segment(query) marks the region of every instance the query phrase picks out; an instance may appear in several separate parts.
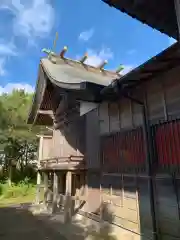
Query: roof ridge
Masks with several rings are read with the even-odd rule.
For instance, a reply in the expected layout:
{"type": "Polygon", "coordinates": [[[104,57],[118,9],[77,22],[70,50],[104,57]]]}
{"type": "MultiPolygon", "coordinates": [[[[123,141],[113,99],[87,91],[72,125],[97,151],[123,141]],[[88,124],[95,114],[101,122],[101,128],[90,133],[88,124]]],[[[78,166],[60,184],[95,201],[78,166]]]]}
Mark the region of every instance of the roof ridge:
{"type": "Polygon", "coordinates": [[[102,61],[98,66],[93,66],[89,64],[85,63],[85,62],[88,58],[87,54],[85,53],[83,57],[80,60],[76,59],[69,58],[64,56],[64,55],[68,48],[64,47],[60,54],[54,53],[56,52],[48,51],[48,52],[43,49],[43,53],[44,52],[48,54],[48,57],[47,57],[52,63],[57,64],[58,64],[57,62],[58,60],[62,60],[63,62],[68,64],[69,62],[74,63],[78,65],[79,66],[83,66],[87,71],[89,70],[94,71],[94,73],[100,72],[98,73],[102,74],[110,74],[116,77],[121,77],[121,71],[123,68],[122,66],[118,67],[116,71],[105,69],[104,66],[109,62],[106,60],[102,61]]]}

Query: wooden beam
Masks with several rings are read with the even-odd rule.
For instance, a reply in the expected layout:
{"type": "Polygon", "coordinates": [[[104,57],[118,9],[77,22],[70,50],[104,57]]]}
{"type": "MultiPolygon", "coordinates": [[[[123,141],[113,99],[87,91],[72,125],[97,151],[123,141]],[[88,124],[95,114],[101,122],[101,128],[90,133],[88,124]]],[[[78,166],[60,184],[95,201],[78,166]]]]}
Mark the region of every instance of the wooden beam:
{"type": "Polygon", "coordinates": [[[51,131],[55,130],[53,128],[49,128],[47,125],[46,128],[47,129],[51,131]]]}
{"type": "Polygon", "coordinates": [[[43,115],[47,115],[54,116],[54,114],[52,110],[38,110],[38,113],[43,115]]]}
{"type": "Polygon", "coordinates": [[[41,138],[41,137],[46,138],[52,138],[52,136],[50,135],[43,135],[37,134],[36,137],[41,138]]]}
{"type": "Polygon", "coordinates": [[[175,65],[175,63],[171,63],[167,65],[168,66],[161,71],[155,74],[149,74],[149,76],[145,78],[141,79],[143,80],[136,81],[134,85],[128,87],[129,89],[132,88],[136,87],[142,83],[143,82],[151,80],[149,79],[157,78],[166,72],[166,73],[175,68],[176,66],[177,68],[178,63],[178,61],[175,65]]]}
{"type": "Polygon", "coordinates": [[[58,115],[65,111],[67,109],[68,105],[68,98],[67,94],[63,94],[62,96],[62,100],[61,98],[59,105],[58,103],[58,106],[56,110],[56,113],[54,114],[58,115]]]}

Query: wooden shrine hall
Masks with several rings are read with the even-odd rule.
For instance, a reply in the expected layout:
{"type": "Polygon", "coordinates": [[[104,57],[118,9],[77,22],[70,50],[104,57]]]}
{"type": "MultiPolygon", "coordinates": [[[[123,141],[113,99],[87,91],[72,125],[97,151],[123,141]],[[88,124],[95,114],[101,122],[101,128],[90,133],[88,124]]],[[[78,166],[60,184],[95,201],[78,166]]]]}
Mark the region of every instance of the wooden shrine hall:
{"type": "Polygon", "coordinates": [[[28,122],[30,124],[49,126],[52,131],[52,135],[39,136],[39,148],[38,171],[37,185],[40,186],[44,181],[45,192],[48,191],[53,194],[53,201],[56,205],[58,194],[65,195],[70,195],[75,197],[77,193],[81,192],[81,195],[84,195],[86,180],[85,182],[87,168],[86,165],[86,142],[88,142],[86,131],[86,119],[84,114],[94,108],[99,100],[100,90],[105,86],[109,85],[111,80],[120,76],[119,73],[122,69],[121,65],[115,73],[104,69],[108,61],[103,61],[99,66],[95,67],[89,66],[85,62],[88,57],[86,53],[79,61],[72,60],[65,57],[67,49],[65,46],[60,54],[50,52],[47,58],[42,58],[40,62],[37,84],[31,110],[29,115],[28,122]]]}
{"type": "MultiPolygon", "coordinates": [[[[86,64],[87,54],[77,61],[66,58],[66,47],[58,54],[47,50],[48,57],[40,59],[38,78],[31,110],[28,119],[28,124],[37,124],[51,127],[51,135],[40,136],[37,185],[44,185],[44,202],[51,205],[53,211],[59,206],[65,207],[67,203],[67,216],[68,220],[73,214],[72,207],[67,200],[73,201],[78,213],[92,220],[93,224],[100,225],[105,222],[109,224],[107,229],[112,229],[118,239],[171,240],[180,239],[180,156],[180,102],[179,61],[180,57],[179,42],[172,46],[125,75],[121,77],[121,66],[114,72],[105,70],[107,61],[103,61],[99,66],[93,67],[86,64]]],[[[102,0],[106,3],[171,37],[178,40],[180,35],[180,1],[156,0],[102,0]]]]}

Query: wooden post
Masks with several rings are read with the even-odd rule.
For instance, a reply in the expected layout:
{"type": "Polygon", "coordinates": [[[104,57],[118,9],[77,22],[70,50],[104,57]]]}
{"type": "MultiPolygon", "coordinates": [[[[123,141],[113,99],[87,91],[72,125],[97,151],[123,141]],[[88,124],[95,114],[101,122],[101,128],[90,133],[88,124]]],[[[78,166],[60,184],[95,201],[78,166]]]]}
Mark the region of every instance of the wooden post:
{"type": "MultiPolygon", "coordinates": [[[[85,172],[85,188],[84,186],[85,190],[84,188],[86,199],[88,199],[88,179],[87,172],[85,172]]],[[[87,200],[87,202],[88,202],[88,201],[87,200]]]]}
{"type": "Polygon", "coordinates": [[[40,196],[41,182],[41,174],[39,170],[37,172],[37,186],[36,199],[36,204],[39,204],[40,202],[40,196]]]}
{"type": "Polygon", "coordinates": [[[48,172],[45,172],[43,173],[44,177],[44,204],[46,205],[48,201],[48,172]]]}
{"type": "Polygon", "coordinates": [[[59,181],[58,180],[58,176],[57,172],[54,172],[53,185],[53,207],[52,211],[55,212],[57,208],[57,201],[59,186],[58,188],[59,181]]]}
{"type": "Polygon", "coordinates": [[[60,173],[59,178],[59,192],[60,194],[64,194],[63,189],[63,173],[60,173]]]}
{"type": "Polygon", "coordinates": [[[81,172],[80,175],[80,184],[79,195],[82,195],[80,196],[84,195],[85,181],[85,179],[84,172],[81,172]]]}
{"type": "Polygon", "coordinates": [[[41,187],[40,189],[41,185],[40,187],[41,183],[41,174],[39,170],[40,168],[40,162],[42,159],[43,142],[43,137],[41,135],[39,142],[39,149],[38,164],[37,179],[37,185],[36,200],[36,204],[39,204],[40,202],[40,191],[41,187]]]}
{"type": "Polygon", "coordinates": [[[69,222],[71,221],[72,211],[71,206],[71,202],[72,186],[72,172],[70,171],[68,171],[66,175],[66,197],[64,209],[64,220],[65,222],[69,222]]]}
{"type": "Polygon", "coordinates": [[[67,195],[71,196],[72,190],[72,172],[70,171],[68,171],[66,175],[66,195],[67,195]]]}
{"type": "Polygon", "coordinates": [[[60,208],[64,207],[64,193],[65,195],[64,188],[64,181],[63,183],[64,179],[64,173],[62,172],[60,172],[59,177],[59,193],[61,194],[59,199],[58,200],[58,207],[60,208]]]}

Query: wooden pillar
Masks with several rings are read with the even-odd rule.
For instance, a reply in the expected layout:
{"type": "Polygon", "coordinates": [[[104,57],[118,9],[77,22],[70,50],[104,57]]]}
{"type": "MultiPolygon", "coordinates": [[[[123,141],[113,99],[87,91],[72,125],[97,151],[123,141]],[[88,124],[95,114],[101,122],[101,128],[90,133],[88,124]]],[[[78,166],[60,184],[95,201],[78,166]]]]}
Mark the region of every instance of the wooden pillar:
{"type": "Polygon", "coordinates": [[[71,196],[72,192],[72,172],[70,171],[68,171],[66,175],[66,195],[67,195],[71,196]]]}
{"type": "Polygon", "coordinates": [[[58,205],[61,209],[62,206],[64,206],[64,193],[65,195],[64,188],[64,173],[63,172],[59,172],[59,177],[58,175],[59,179],[59,183],[58,188],[59,186],[59,191],[60,197],[58,199],[58,205]]]}
{"type": "Polygon", "coordinates": [[[36,204],[39,204],[40,202],[40,197],[41,183],[41,174],[39,170],[37,172],[37,185],[36,200],[36,204]]]}
{"type": "Polygon", "coordinates": [[[59,187],[58,188],[59,181],[58,180],[58,176],[57,172],[54,172],[53,183],[53,209],[52,209],[54,213],[56,211],[57,207],[57,201],[58,195],[59,191],[58,193],[59,187]]]}
{"type": "Polygon", "coordinates": [[[72,211],[72,201],[71,197],[72,191],[72,172],[70,171],[68,171],[66,175],[66,198],[64,206],[64,220],[65,222],[69,222],[71,221],[72,211]]]}
{"type": "Polygon", "coordinates": [[[60,171],[59,176],[59,186],[58,184],[59,189],[59,193],[62,194],[63,194],[63,175],[60,171]]]}
{"type": "Polygon", "coordinates": [[[84,194],[86,197],[87,199],[88,197],[88,180],[87,171],[85,171],[85,177],[84,190],[84,194]]]}
{"type": "Polygon", "coordinates": [[[36,200],[36,204],[39,204],[40,202],[40,193],[41,185],[40,187],[41,183],[41,174],[39,170],[40,168],[40,162],[42,158],[43,144],[43,138],[41,135],[39,142],[39,151],[38,160],[38,164],[37,179],[37,185],[36,200]]]}
{"type": "Polygon", "coordinates": [[[80,177],[80,195],[84,195],[85,191],[85,177],[84,172],[81,172],[80,177]]]}
{"type": "Polygon", "coordinates": [[[174,0],[175,12],[177,21],[178,31],[178,40],[180,40],[180,0],[174,0]]]}
{"type": "Polygon", "coordinates": [[[48,200],[48,172],[44,172],[43,174],[44,178],[44,200],[45,206],[47,204],[48,200]]]}

